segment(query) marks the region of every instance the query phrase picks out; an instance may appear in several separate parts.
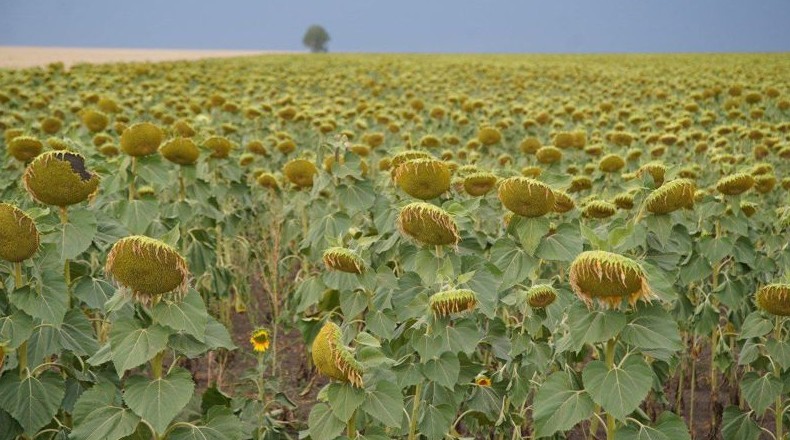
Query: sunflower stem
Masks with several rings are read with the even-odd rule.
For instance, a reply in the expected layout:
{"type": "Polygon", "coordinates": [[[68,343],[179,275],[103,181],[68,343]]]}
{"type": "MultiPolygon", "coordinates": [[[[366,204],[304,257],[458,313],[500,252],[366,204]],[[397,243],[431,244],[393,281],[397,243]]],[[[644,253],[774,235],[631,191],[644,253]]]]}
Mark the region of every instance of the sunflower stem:
{"type": "Polygon", "coordinates": [[[349,420],[347,422],[347,436],[350,440],[356,437],[356,411],[354,411],[351,416],[349,420]]]}
{"type": "Polygon", "coordinates": [[[24,378],[27,373],[28,362],[27,353],[27,339],[17,348],[17,359],[20,378],[24,378]]]}
{"type": "MultiPolygon", "coordinates": [[[[690,363],[691,363],[690,395],[689,412],[689,426],[694,426],[690,424],[694,421],[695,398],[696,382],[696,359],[692,358],[690,363]]],[[[693,356],[696,356],[696,345],[697,341],[696,334],[692,332],[692,347],[691,352],[693,356]]],[[[694,436],[694,432],[692,429],[692,439],[694,436]]]]}
{"type": "Polygon", "coordinates": [[[422,391],[422,380],[416,384],[413,405],[410,420],[410,425],[409,429],[408,440],[417,440],[417,420],[419,412],[420,402],[422,391]]]}
{"type": "Polygon", "coordinates": [[[128,197],[129,195],[129,201],[133,201],[136,197],[135,182],[136,170],[137,160],[135,156],[131,157],[130,173],[129,192],[128,197]]]}
{"type": "MultiPolygon", "coordinates": [[[[783,417],[784,413],[782,393],[779,393],[775,399],[775,412],[774,416],[775,420],[775,438],[778,440],[783,440],[783,417]]],[[[782,330],[782,320],[780,316],[775,316],[775,322],[774,337],[777,342],[781,342],[782,330]]],[[[781,369],[778,363],[774,362],[773,365],[775,377],[781,380],[781,369]]]]}
{"type": "Polygon", "coordinates": [[[179,181],[179,201],[183,202],[185,200],[186,196],[185,181],[184,183],[183,168],[179,167],[178,175],[179,181]]]}
{"type": "MultiPolygon", "coordinates": [[[[605,349],[605,359],[607,370],[612,371],[614,364],[614,358],[616,342],[616,338],[611,338],[607,343],[605,349]]],[[[607,440],[615,440],[615,434],[616,422],[614,416],[607,412],[606,417],[606,426],[607,440]]]]}
{"type": "Polygon", "coordinates": [[[151,368],[155,379],[161,379],[162,375],[163,367],[163,360],[165,353],[164,349],[155,355],[155,357],[151,361],[151,368]]]}
{"type": "MultiPolygon", "coordinates": [[[[63,270],[66,287],[69,300],[69,306],[71,306],[72,302],[71,282],[70,271],[70,260],[65,258],[64,265],[64,270],[63,270]]],[[[62,226],[65,230],[65,228],[69,221],[67,207],[63,206],[60,209],[59,214],[62,226]]]]}
{"type": "Polygon", "coordinates": [[[23,281],[22,274],[21,262],[17,262],[13,263],[13,265],[14,269],[15,289],[17,289],[22,286],[23,281]]]}

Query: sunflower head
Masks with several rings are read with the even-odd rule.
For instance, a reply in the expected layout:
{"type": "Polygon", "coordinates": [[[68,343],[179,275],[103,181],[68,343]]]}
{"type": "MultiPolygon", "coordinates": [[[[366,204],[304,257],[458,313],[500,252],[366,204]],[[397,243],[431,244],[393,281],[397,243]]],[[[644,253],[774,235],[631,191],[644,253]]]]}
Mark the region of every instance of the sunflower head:
{"type": "Polygon", "coordinates": [[[755,296],[756,303],[759,308],[773,315],[780,316],[790,316],[790,284],[785,284],[775,283],[764,286],[758,290],[755,296]]]}
{"type": "Polygon", "coordinates": [[[559,148],[551,146],[544,146],[539,148],[535,154],[538,162],[544,164],[550,164],[558,162],[562,159],[563,152],[559,148]]]}
{"type": "Polygon", "coordinates": [[[429,306],[434,314],[441,317],[446,317],[470,311],[474,309],[477,305],[477,300],[476,295],[472,290],[464,289],[458,289],[456,290],[448,290],[436,293],[429,298],[429,306]]]}
{"type": "Polygon", "coordinates": [[[135,299],[144,304],[148,304],[153,299],[165,294],[172,292],[176,298],[181,298],[186,294],[189,274],[186,261],[176,250],[162,241],[143,236],[130,236],[117,241],[109,252],[105,268],[105,272],[111,275],[120,286],[128,290],[135,299]]]}
{"type": "Polygon", "coordinates": [[[555,301],[557,297],[557,292],[551,285],[545,284],[539,284],[531,287],[526,293],[527,301],[531,308],[536,309],[542,309],[547,307],[555,301]]]}
{"type": "Polygon", "coordinates": [[[639,300],[651,300],[653,296],[644,271],[639,263],[627,257],[604,251],[585,251],[576,257],[570,268],[570,284],[576,295],[589,306],[596,300],[605,307],[617,308],[625,299],[632,305],[639,300]]]}
{"type": "Polygon", "coordinates": [[[491,379],[488,376],[481,374],[475,378],[475,384],[482,387],[490,387],[492,383],[491,379]]]}
{"type": "Polygon", "coordinates": [[[497,177],[493,173],[487,172],[477,172],[468,175],[464,178],[463,183],[464,191],[471,196],[478,197],[487,194],[496,185],[497,177]]]}
{"type": "Polygon", "coordinates": [[[616,154],[608,154],[601,159],[598,166],[599,170],[605,173],[613,173],[618,171],[625,166],[625,160],[620,156],[616,154]]]}
{"type": "Polygon", "coordinates": [[[256,178],[256,182],[261,186],[265,188],[274,189],[278,189],[279,187],[276,177],[271,173],[265,172],[261,172],[256,178]]]}
{"type": "Polygon", "coordinates": [[[524,177],[511,177],[503,181],[500,185],[498,191],[499,198],[505,207],[516,214],[526,217],[540,217],[550,212],[554,209],[555,201],[555,195],[551,188],[545,184],[536,180],[524,177]]]}
{"type": "Polygon", "coordinates": [[[156,153],[164,138],[164,131],[156,125],[148,122],[142,122],[130,126],[125,129],[121,135],[120,144],[121,150],[128,155],[135,157],[141,157],[150,155],[156,153]]]}
{"type": "Polygon", "coordinates": [[[235,145],[230,140],[222,136],[211,136],[202,143],[203,147],[211,151],[210,158],[226,159],[235,145]]]}
{"type": "Polygon", "coordinates": [[[84,157],[80,154],[68,151],[50,151],[37,156],[28,166],[23,175],[23,182],[28,192],[38,201],[45,204],[63,207],[79,203],[87,199],[97,191],[100,178],[86,169],[84,157]]]}
{"type": "Polygon", "coordinates": [[[745,173],[738,173],[721,178],[716,185],[716,190],[725,195],[733,196],[741,194],[747,191],[753,187],[755,183],[754,177],[752,175],[745,173]]]}
{"type": "Polygon", "coordinates": [[[688,209],[692,209],[694,205],[694,195],[696,191],[696,185],[692,180],[686,179],[676,179],[660,187],[652,192],[645,200],[645,206],[648,211],[654,214],[668,214],[682,208],[688,209]]]}
{"type": "Polygon", "coordinates": [[[317,167],[311,161],[304,159],[294,159],[285,164],[283,169],[283,173],[288,180],[298,188],[305,188],[312,187],[314,175],[318,173],[317,167]]]}
{"type": "Polygon", "coordinates": [[[29,162],[41,153],[43,148],[43,143],[39,140],[31,136],[17,136],[10,141],[8,145],[8,153],[16,159],[22,162],[29,162]]]}
{"type": "Polygon", "coordinates": [[[633,208],[634,204],[634,198],[633,194],[626,192],[617,194],[612,201],[617,208],[623,210],[629,210],[633,208]]]}
{"type": "Polygon", "coordinates": [[[488,146],[493,145],[501,141],[502,135],[498,129],[494,127],[488,126],[484,126],[478,131],[477,138],[482,145],[488,146]]]}
{"type": "Polygon", "coordinates": [[[82,112],[81,117],[82,122],[87,129],[92,132],[99,132],[105,129],[109,123],[109,117],[104,113],[100,111],[88,109],[82,112]]]}
{"type": "Polygon", "coordinates": [[[252,346],[254,351],[258,353],[264,353],[269,349],[270,345],[270,338],[268,330],[262,328],[258,328],[253,331],[250,337],[250,342],[252,346]]]}
{"type": "Polygon", "coordinates": [[[450,186],[451,177],[451,173],[446,163],[435,159],[413,159],[405,162],[398,166],[394,173],[395,181],[402,190],[413,197],[423,200],[429,200],[437,197],[448,190],[450,186]]]}
{"type": "Polygon", "coordinates": [[[423,202],[414,202],[402,208],[397,219],[397,226],[401,233],[424,245],[456,245],[460,239],[458,227],[451,215],[439,207],[423,202]]]}
{"type": "Polygon", "coordinates": [[[322,259],[324,263],[329,269],[349,273],[361,274],[365,269],[365,265],[363,260],[355,253],[348,249],[340,247],[333,247],[324,251],[322,259]]]}
{"type": "Polygon", "coordinates": [[[39,245],[39,234],[34,221],[26,213],[14,206],[6,203],[0,203],[0,259],[11,262],[16,263],[23,261],[33,256],[37,250],[39,245]]]}
{"type": "Polygon", "coordinates": [[[589,218],[604,219],[612,216],[617,212],[617,207],[613,204],[609,202],[601,200],[594,200],[587,203],[583,208],[582,213],[585,217],[589,218]]]}
{"type": "Polygon", "coordinates": [[[186,166],[195,164],[197,161],[200,153],[198,147],[192,139],[187,137],[179,137],[170,140],[160,147],[161,154],[169,161],[176,164],[186,166]]]}
{"type": "Polygon", "coordinates": [[[557,213],[563,213],[567,212],[571,210],[575,207],[575,202],[571,196],[564,191],[558,190],[554,190],[554,204],[553,211],[557,213]]]}
{"type": "Polygon", "coordinates": [[[353,386],[360,388],[363,386],[363,369],[361,364],[357,362],[350,350],[342,344],[342,335],[340,327],[332,322],[327,322],[321,329],[315,339],[312,346],[312,358],[315,365],[320,373],[330,378],[344,382],[348,382],[353,386]]]}

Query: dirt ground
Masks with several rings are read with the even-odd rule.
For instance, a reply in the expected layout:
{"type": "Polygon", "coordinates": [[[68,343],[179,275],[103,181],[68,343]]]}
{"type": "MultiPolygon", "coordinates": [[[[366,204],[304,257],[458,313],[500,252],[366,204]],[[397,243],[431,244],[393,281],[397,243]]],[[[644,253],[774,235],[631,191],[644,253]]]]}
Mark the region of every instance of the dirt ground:
{"type": "Polygon", "coordinates": [[[100,63],[119,62],[192,60],[210,58],[232,57],[282,53],[287,52],[267,51],[197,50],[138,49],[95,48],[0,46],[0,68],[20,68],[42,66],[55,62],[63,62],[66,68],[76,63],[100,63]]]}

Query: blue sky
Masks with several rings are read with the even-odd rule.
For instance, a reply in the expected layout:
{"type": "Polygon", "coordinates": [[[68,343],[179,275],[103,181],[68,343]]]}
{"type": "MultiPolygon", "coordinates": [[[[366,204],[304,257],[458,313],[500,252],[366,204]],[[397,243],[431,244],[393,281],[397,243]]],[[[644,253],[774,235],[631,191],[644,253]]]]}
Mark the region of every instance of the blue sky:
{"type": "Polygon", "coordinates": [[[324,25],[331,37],[330,51],[359,52],[750,52],[790,52],[790,0],[403,0],[386,2],[370,0],[0,0],[0,45],[28,45],[147,48],[302,50],[301,39],[306,28],[313,23],[324,25]]]}

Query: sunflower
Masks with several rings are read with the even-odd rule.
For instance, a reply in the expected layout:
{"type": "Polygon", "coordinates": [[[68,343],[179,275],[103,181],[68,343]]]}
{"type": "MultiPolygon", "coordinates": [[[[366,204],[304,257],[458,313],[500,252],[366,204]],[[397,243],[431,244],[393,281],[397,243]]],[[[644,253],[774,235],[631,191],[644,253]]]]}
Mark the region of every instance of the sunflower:
{"type": "Polygon", "coordinates": [[[263,328],[258,328],[253,331],[250,337],[250,343],[252,344],[254,352],[262,353],[266,352],[270,346],[270,340],[269,331],[263,328]]]}
{"type": "Polygon", "coordinates": [[[486,376],[481,374],[482,375],[478,375],[475,379],[475,384],[482,387],[490,387],[492,383],[491,379],[490,378],[486,376]]]}

